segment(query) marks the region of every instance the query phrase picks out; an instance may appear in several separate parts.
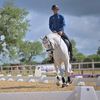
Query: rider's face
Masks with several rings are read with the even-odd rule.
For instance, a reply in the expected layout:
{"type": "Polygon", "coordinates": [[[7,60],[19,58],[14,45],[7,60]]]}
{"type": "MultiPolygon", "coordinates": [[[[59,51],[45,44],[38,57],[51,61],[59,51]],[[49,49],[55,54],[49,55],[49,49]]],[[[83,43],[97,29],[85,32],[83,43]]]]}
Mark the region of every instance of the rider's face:
{"type": "Polygon", "coordinates": [[[57,14],[59,10],[58,9],[54,9],[52,10],[54,14],[57,14]]]}

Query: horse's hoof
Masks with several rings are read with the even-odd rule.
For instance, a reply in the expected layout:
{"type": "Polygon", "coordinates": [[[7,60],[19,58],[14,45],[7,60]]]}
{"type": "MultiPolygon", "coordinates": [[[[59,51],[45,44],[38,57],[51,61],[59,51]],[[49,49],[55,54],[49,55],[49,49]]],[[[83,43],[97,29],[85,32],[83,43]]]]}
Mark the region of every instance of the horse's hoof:
{"type": "Polygon", "coordinates": [[[72,84],[72,81],[70,81],[69,84],[72,84]]]}
{"type": "Polygon", "coordinates": [[[70,85],[69,83],[66,83],[66,87],[70,85]]]}
{"type": "Polygon", "coordinates": [[[62,88],[66,87],[66,84],[62,84],[62,88]]]}
{"type": "Polygon", "coordinates": [[[72,84],[72,81],[68,82],[67,80],[66,84],[72,84]]]}
{"type": "Polygon", "coordinates": [[[60,83],[56,82],[56,85],[59,86],[60,86],[60,83]]]}

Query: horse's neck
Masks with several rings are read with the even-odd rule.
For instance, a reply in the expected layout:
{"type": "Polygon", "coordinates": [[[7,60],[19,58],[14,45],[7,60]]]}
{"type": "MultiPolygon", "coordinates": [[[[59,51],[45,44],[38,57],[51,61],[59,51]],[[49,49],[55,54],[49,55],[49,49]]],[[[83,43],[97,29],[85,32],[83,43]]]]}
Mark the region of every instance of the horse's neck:
{"type": "Polygon", "coordinates": [[[58,46],[60,42],[60,38],[61,38],[58,34],[54,33],[52,33],[48,35],[49,39],[56,47],[57,44],[58,46]]]}
{"type": "MultiPolygon", "coordinates": [[[[58,50],[63,50],[63,48],[66,52],[67,48],[65,42],[62,40],[61,36],[57,35],[59,34],[54,34],[53,38],[55,46],[55,48],[57,48],[58,46],[58,50]]],[[[56,49],[56,50],[57,50],[57,49],[56,49]]]]}
{"type": "Polygon", "coordinates": [[[49,33],[49,37],[50,41],[51,39],[58,43],[60,42],[61,38],[57,33],[51,33],[50,35],[49,33]]]}
{"type": "Polygon", "coordinates": [[[51,34],[48,34],[49,39],[52,38],[50,39],[61,37],[56,33],[50,33],[51,34]]]}
{"type": "Polygon", "coordinates": [[[64,42],[61,38],[62,37],[55,33],[51,33],[53,34],[49,34],[49,39],[53,45],[53,48],[54,46],[55,50],[59,50],[64,48],[63,47],[67,46],[66,45],[64,46],[65,43],[64,42]],[[58,48],[59,49],[57,49],[57,48],[58,48]]]}

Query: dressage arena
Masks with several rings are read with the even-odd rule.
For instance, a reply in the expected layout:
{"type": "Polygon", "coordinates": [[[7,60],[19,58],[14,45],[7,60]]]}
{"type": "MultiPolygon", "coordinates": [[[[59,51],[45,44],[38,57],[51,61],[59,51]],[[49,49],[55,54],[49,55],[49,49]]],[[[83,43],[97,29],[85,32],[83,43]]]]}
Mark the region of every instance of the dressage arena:
{"type": "MultiPolygon", "coordinates": [[[[95,72],[93,71],[91,75],[87,74],[83,74],[83,75],[79,73],[72,76],[72,80],[73,80],[72,84],[67,87],[63,88],[56,86],[56,79],[53,75],[53,77],[44,75],[43,73],[42,77],[40,74],[36,75],[35,76],[31,74],[31,75],[24,76],[20,74],[20,73],[15,76],[14,76],[10,74],[4,75],[6,74],[0,74],[0,100],[34,100],[99,100],[100,96],[100,76],[99,71],[97,75],[96,72],[93,76],[92,74],[95,72]]],[[[81,69],[79,65],[80,71],[81,69]]],[[[82,73],[84,73],[83,70],[82,73]]],[[[99,70],[100,70],[100,69],[96,69],[99,70]]]]}

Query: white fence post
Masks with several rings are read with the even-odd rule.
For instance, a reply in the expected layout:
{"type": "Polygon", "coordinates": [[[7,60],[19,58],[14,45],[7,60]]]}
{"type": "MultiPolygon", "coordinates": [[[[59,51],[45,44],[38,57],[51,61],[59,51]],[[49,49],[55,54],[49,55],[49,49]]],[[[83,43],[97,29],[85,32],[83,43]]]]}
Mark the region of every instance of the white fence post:
{"type": "Polygon", "coordinates": [[[92,76],[94,73],[94,61],[92,59],[92,76]]]}

